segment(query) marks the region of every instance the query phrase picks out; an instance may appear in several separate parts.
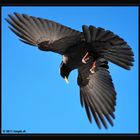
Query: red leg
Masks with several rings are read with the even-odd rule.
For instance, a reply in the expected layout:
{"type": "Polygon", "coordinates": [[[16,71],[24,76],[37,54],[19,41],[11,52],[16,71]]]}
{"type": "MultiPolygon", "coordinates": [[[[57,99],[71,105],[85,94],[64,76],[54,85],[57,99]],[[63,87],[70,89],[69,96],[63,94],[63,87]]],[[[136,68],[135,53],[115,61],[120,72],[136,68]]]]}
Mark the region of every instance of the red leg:
{"type": "Polygon", "coordinates": [[[92,66],[90,70],[91,73],[95,73],[96,63],[96,61],[94,61],[92,66]]]}
{"type": "Polygon", "coordinates": [[[88,51],[82,59],[82,62],[86,64],[86,61],[89,60],[89,53],[88,51]]]}

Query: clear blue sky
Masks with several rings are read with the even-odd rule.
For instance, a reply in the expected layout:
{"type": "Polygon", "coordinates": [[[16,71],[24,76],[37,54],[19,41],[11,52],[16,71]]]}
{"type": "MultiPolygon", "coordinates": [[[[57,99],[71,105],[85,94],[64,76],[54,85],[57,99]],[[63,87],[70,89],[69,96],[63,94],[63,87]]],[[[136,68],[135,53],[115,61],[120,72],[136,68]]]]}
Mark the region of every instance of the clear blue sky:
{"type": "Polygon", "coordinates": [[[2,130],[26,130],[27,133],[91,133],[95,134],[100,133],[138,133],[138,7],[60,7],[17,7],[3,7],[2,10],[2,130]],[[15,34],[8,29],[8,23],[3,19],[13,12],[17,12],[39,17],[46,18],[53,20],[70,27],[82,31],[81,26],[84,24],[89,25],[93,25],[97,27],[101,27],[112,31],[125,39],[132,48],[134,52],[135,58],[134,67],[129,71],[128,71],[110,63],[110,70],[117,94],[117,105],[115,114],[116,118],[114,121],[114,127],[109,126],[108,130],[103,129],[99,130],[94,121],[91,125],[87,118],[85,111],[80,105],[79,90],[77,83],[77,72],[76,70],[72,72],[69,78],[70,83],[66,84],[59,74],[59,66],[61,62],[61,56],[57,54],[49,52],[47,53],[21,42],[15,34]]]}

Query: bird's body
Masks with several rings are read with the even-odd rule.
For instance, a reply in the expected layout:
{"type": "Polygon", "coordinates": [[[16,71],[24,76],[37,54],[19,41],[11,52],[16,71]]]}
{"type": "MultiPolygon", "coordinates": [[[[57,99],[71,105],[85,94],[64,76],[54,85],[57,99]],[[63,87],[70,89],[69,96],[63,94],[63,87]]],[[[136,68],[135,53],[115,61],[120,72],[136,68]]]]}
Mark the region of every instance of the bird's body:
{"type": "Polygon", "coordinates": [[[64,56],[68,58],[67,59],[66,63],[72,70],[75,69],[76,69],[82,65],[84,65],[81,60],[82,60],[82,59],[86,53],[87,51],[87,49],[85,45],[83,44],[85,43],[78,45],[76,45],[67,50],[65,54],[64,52],[64,56]]]}
{"type": "Polygon", "coordinates": [[[50,20],[46,19],[38,18],[22,14],[15,13],[15,16],[9,15],[10,19],[6,19],[12,26],[11,30],[18,36],[19,36],[21,41],[30,45],[37,47],[43,51],[51,51],[62,55],[62,61],[60,65],[60,74],[68,83],[68,76],[72,70],[77,69],[78,73],[77,83],[80,88],[80,97],[81,105],[84,106],[89,120],[91,123],[93,115],[95,120],[98,127],[101,128],[101,122],[107,129],[107,121],[113,126],[112,118],[116,118],[114,114],[116,102],[116,92],[112,80],[111,76],[108,70],[109,69],[108,62],[109,61],[125,69],[129,70],[132,65],[133,67],[134,55],[132,50],[129,46],[123,39],[116,35],[112,32],[101,28],[97,28],[91,25],[89,27],[83,24],[82,28],[83,32],[80,32],[50,20]]]}

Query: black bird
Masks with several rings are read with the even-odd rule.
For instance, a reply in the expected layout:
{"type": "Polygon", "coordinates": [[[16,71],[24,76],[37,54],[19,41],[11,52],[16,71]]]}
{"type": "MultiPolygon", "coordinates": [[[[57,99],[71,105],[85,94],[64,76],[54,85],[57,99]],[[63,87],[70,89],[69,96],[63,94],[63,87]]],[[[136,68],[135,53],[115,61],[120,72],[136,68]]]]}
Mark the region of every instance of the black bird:
{"type": "Polygon", "coordinates": [[[10,28],[20,39],[23,42],[36,47],[43,51],[51,51],[62,55],[62,61],[60,65],[60,74],[66,81],[68,84],[68,77],[71,71],[78,68],[78,75],[77,82],[80,88],[80,99],[82,107],[84,106],[88,117],[89,121],[92,122],[92,115],[95,120],[98,127],[101,128],[101,122],[105,128],[108,128],[107,121],[113,126],[113,120],[115,117],[114,113],[115,109],[116,101],[116,94],[114,86],[112,80],[111,76],[108,70],[109,69],[108,62],[109,61],[125,69],[129,70],[131,66],[133,66],[134,59],[134,55],[129,45],[121,38],[110,31],[102,28],[97,28],[91,25],[90,26],[82,25],[82,32],[73,29],[50,20],[31,16],[24,14],[13,13],[14,15],[9,14],[6,20],[11,26],[10,28]]]}

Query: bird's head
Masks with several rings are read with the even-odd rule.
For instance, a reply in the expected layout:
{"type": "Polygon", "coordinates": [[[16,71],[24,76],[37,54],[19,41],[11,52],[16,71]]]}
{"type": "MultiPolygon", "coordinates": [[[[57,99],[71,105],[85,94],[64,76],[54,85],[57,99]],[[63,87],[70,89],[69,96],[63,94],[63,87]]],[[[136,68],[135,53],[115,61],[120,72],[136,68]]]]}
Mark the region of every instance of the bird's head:
{"type": "Polygon", "coordinates": [[[62,62],[60,66],[60,75],[63,77],[67,84],[69,83],[68,78],[71,71],[71,69],[67,66],[68,65],[62,62]]]}

